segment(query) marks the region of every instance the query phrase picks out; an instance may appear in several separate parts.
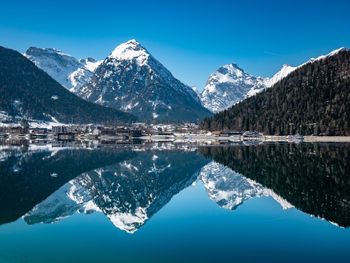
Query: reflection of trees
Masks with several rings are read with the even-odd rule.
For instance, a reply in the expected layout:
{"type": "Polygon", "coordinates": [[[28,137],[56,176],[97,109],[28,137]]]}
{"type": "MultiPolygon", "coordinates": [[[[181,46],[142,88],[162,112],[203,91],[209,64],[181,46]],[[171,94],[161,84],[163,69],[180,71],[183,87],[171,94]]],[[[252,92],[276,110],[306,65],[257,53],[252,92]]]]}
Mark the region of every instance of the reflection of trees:
{"type": "Polygon", "coordinates": [[[208,163],[207,159],[197,152],[193,151],[148,149],[144,151],[134,151],[132,147],[121,148],[105,147],[96,149],[68,149],[55,152],[50,151],[30,152],[9,151],[0,162],[0,224],[11,222],[26,214],[25,220],[29,223],[48,222],[53,222],[62,217],[71,215],[90,201],[112,221],[117,226],[129,232],[135,232],[149,218],[157,212],[176,194],[195,181],[202,166],[208,163]],[[67,192],[62,193],[62,189],[67,190],[75,196],[67,196],[67,192]],[[77,199],[83,202],[74,203],[77,199]],[[57,204],[62,200],[62,205],[57,204]]]}
{"type": "Polygon", "coordinates": [[[7,153],[7,158],[0,162],[0,224],[7,223],[15,220],[27,212],[55,191],[64,184],[82,173],[95,169],[99,167],[109,165],[132,157],[134,153],[120,149],[109,149],[104,149],[91,150],[77,149],[63,150],[56,152],[45,151],[33,152],[23,152],[11,151],[7,153]]]}
{"type": "Polygon", "coordinates": [[[299,209],[305,212],[337,223],[342,226],[350,226],[350,145],[346,144],[308,144],[304,143],[299,145],[293,144],[268,144],[248,147],[244,146],[220,147],[202,147],[200,150],[204,155],[213,159],[217,162],[228,166],[235,171],[260,183],[266,187],[273,189],[276,193],[284,198],[299,209]]]}

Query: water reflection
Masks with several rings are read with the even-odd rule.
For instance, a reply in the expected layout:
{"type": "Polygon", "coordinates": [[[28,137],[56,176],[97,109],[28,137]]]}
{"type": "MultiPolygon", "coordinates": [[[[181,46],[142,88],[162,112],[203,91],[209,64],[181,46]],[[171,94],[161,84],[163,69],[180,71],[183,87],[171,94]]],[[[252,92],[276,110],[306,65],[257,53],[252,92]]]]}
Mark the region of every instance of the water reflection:
{"type": "Polygon", "coordinates": [[[25,221],[30,224],[41,222],[54,222],[77,211],[86,213],[98,211],[104,213],[116,227],[127,232],[132,233],[142,226],[147,220],[159,210],[176,194],[193,183],[197,179],[199,170],[207,161],[204,157],[194,151],[174,150],[150,150],[138,152],[130,159],[126,160],[85,173],[72,180],[54,193],[47,199],[33,208],[29,213],[24,216],[25,221]]]}
{"type": "Polygon", "coordinates": [[[272,190],[265,187],[251,179],[247,178],[227,167],[213,161],[202,168],[200,175],[200,177],[208,193],[209,197],[221,207],[226,209],[233,210],[248,200],[255,197],[272,197],[275,201],[279,203],[284,210],[294,207],[284,199],[279,196],[272,190]]]}
{"type": "Polygon", "coordinates": [[[126,151],[122,148],[104,148],[91,150],[87,149],[65,148],[53,148],[46,145],[41,147],[2,147],[0,153],[0,224],[6,223],[14,221],[25,214],[37,204],[44,200],[63,185],[74,178],[83,173],[104,166],[109,165],[132,158],[136,154],[130,151],[126,151]]]}
{"type": "Polygon", "coordinates": [[[219,163],[231,168],[231,169],[249,179],[267,188],[272,189],[275,193],[300,210],[314,216],[326,219],[340,226],[347,227],[350,225],[350,144],[308,144],[304,143],[299,145],[291,144],[268,144],[246,147],[248,146],[226,147],[204,147],[200,149],[203,154],[219,163]]]}
{"type": "Polygon", "coordinates": [[[37,147],[3,147],[0,152],[0,224],[12,222],[21,217],[29,224],[57,222],[78,212],[83,213],[101,212],[118,228],[129,233],[134,233],[173,198],[172,197],[198,180],[202,182],[210,198],[222,208],[233,210],[251,198],[269,196],[279,203],[282,209],[296,208],[313,216],[324,218],[341,226],[348,227],[350,222],[350,176],[350,147],[346,144],[302,144],[297,145],[293,144],[274,144],[197,147],[172,144],[113,146],[90,149],[74,148],[55,148],[47,146],[37,147]]]}

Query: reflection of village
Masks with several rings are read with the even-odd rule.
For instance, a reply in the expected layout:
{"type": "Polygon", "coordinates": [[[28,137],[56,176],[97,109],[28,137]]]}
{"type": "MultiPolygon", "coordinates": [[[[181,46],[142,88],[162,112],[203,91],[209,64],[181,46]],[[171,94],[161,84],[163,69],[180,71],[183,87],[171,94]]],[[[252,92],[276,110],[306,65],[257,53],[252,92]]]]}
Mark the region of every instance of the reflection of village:
{"type": "Polygon", "coordinates": [[[211,144],[237,142],[248,142],[258,143],[264,141],[284,141],[299,142],[303,140],[303,137],[299,135],[289,136],[265,136],[261,133],[254,131],[224,131],[210,132],[198,129],[197,125],[193,123],[177,124],[157,124],[135,123],[125,126],[107,126],[88,124],[90,125],[60,125],[48,127],[30,127],[27,122],[23,121],[19,124],[15,125],[6,125],[0,126],[0,137],[3,141],[10,140],[61,141],[96,141],[113,143],[122,142],[126,143],[132,141],[139,140],[147,142],[204,143],[211,144]]]}

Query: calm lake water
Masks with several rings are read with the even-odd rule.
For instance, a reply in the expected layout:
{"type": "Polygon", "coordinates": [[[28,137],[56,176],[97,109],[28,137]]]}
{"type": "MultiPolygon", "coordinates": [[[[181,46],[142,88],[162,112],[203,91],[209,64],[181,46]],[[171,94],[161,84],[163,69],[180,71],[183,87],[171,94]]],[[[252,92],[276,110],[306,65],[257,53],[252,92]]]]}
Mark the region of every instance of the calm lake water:
{"type": "Polygon", "coordinates": [[[277,144],[248,145],[202,146],[165,144],[100,146],[95,148],[40,146],[0,146],[0,262],[129,262],[342,262],[350,262],[350,144],[277,144]]]}

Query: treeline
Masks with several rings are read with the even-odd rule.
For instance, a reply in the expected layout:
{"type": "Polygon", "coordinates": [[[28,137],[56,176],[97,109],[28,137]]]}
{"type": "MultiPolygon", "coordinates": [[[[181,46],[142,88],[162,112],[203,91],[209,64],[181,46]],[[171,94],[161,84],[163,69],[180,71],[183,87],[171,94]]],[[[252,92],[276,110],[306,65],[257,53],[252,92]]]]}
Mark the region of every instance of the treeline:
{"type": "Polygon", "coordinates": [[[343,49],[336,54],[323,59],[314,61],[304,65],[290,74],[272,87],[255,96],[251,97],[232,107],[209,118],[203,120],[200,127],[209,130],[256,130],[266,134],[277,135],[283,135],[299,133],[303,135],[350,135],[350,128],[349,124],[350,112],[350,50],[343,49]]]}

